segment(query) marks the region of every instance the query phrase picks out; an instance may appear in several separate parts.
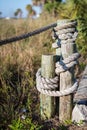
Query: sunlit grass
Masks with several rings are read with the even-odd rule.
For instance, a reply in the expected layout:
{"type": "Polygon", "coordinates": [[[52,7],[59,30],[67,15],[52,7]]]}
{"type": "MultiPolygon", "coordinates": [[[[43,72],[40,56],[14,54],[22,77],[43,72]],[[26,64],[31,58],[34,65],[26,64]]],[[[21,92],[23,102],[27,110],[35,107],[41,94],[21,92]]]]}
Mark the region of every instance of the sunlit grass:
{"type": "MultiPolygon", "coordinates": [[[[37,99],[35,102],[38,102],[38,94],[37,96],[37,91],[35,85],[35,75],[37,70],[40,66],[41,62],[41,55],[48,52],[49,54],[51,50],[52,52],[51,45],[52,41],[51,34],[52,30],[50,30],[48,31],[43,33],[20,41],[14,42],[12,44],[8,44],[3,46],[0,46],[0,103],[1,101],[0,108],[0,116],[2,117],[0,120],[0,128],[6,129],[11,122],[13,120],[17,120],[21,113],[20,112],[22,108],[27,109],[29,110],[29,114],[28,112],[27,115],[31,121],[34,115],[35,117],[35,113],[38,113],[38,103],[34,103],[37,105],[33,106],[34,99],[35,100],[37,99]],[[1,114],[4,113],[3,115],[1,114]],[[34,98],[33,96],[34,94],[34,98]]],[[[41,18],[35,20],[29,19],[17,19],[19,20],[12,19],[8,20],[2,19],[0,21],[0,40],[1,40],[12,37],[27,33],[34,30],[49,24],[53,22],[55,22],[56,19],[48,17],[46,15],[41,18]]]]}
{"type": "MultiPolygon", "coordinates": [[[[13,120],[17,120],[21,117],[21,112],[20,112],[22,108],[27,109],[28,109],[29,113],[27,113],[27,115],[30,119],[30,121],[33,120],[33,119],[35,115],[39,115],[39,108],[38,106],[39,102],[38,93],[36,89],[35,84],[36,77],[35,77],[37,69],[41,66],[41,55],[46,53],[55,53],[55,51],[51,47],[53,41],[52,38],[51,33],[52,35],[52,29],[37,35],[26,39],[2,46],[0,46],[0,118],[1,116],[0,123],[0,128],[6,129],[6,126],[7,128],[9,124],[11,124],[13,120]]],[[[58,18],[51,17],[47,14],[43,15],[39,18],[34,20],[32,19],[12,19],[8,20],[2,19],[0,21],[0,40],[2,40],[8,38],[21,35],[42,27],[56,22],[58,18]]]]}

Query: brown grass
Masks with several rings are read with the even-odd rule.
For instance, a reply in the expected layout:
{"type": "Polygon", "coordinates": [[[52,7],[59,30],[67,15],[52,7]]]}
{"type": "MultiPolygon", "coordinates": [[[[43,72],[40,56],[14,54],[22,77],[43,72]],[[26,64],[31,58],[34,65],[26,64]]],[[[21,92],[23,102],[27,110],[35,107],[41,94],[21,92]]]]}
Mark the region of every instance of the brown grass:
{"type": "MultiPolygon", "coordinates": [[[[0,115],[1,119],[0,120],[0,128],[6,129],[13,119],[17,119],[20,115],[20,111],[23,107],[29,110],[31,112],[27,115],[32,119],[34,118],[35,114],[39,109],[37,108],[38,104],[39,103],[36,103],[38,100],[37,91],[35,87],[35,75],[37,70],[40,66],[41,62],[41,55],[45,53],[49,53],[52,52],[51,45],[52,41],[51,34],[52,30],[49,30],[33,37],[25,39],[20,41],[14,42],[12,44],[8,44],[3,46],[0,46],[0,103],[1,101],[0,108],[0,115]],[[4,113],[3,115],[1,114],[4,113]],[[35,100],[34,98],[35,96],[35,100]]],[[[34,30],[54,22],[56,21],[56,19],[52,17],[47,17],[46,15],[44,16],[40,16],[42,17],[35,20],[29,19],[19,19],[17,20],[13,19],[7,20],[1,19],[0,22],[0,39],[3,39],[12,37],[27,33],[34,30]]]]}
{"type": "MultiPolygon", "coordinates": [[[[32,60],[34,57],[34,56],[38,58],[36,59],[40,58],[41,54],[46,52],[46,51],[50,50],[50,43],[52,42],[51,35],[51,31],[48,31],[43,33],[30,38],[29,38],[19,41],[18,40],[15,44],[14,42],[11,44],[3,46],[0,47],[0,58],[4,63],[5,65],[8,60],[8,56],[11,63],[12,62],[17,62],[21,65],[25,67],[26,66],[32,66],[32,60]]],[[[30,19],[26,19],[22,20],[23,19],[17,20],[0,20],[0,29],[1,27],[0,35],[0,39],[10,38],[11,37],[16,36],[27,33],[36,29],[44,26],[56,21],[54,18],[47,18],[45,15],[44,17],[42,16],[43,17],[35,20],[30,19]]]]}
{"type": "MultiPolygon", "coordinates": [[[[37,91],[35,87],[35,75],[38,68],[40,67],[41,63],[41,55],[47,53],[55,53],[55,51],[51,47],[53,41],[51,36],[52,32],[52,29],[38,35],[19,41],[11,43],[13,44],[9,44],[2,46],[0,46],[0,104],[0,118],[1,116],[0,123],[0,127],[4,129],[8,128],[8,124],[12,123],[12,119],[17,119],[20,115],[20,109],[22,108],[26,108],[30,111],[29,115],[27,114],[31,119],[35,118],[35,115],[39,115],[39,111],[38,102],[39,100],[37,91]]],[[[0,40],[3,39],[12,37],[27,33],[34,30],[49,24],[57,21],[57,18],[51,17],[50,18],[48,14],[44,14],[46,15],[43,15],[39,18],[34,20],[30,19],[21,19],[15,20],[16,19],[7,20],[3,20],[5,19],[0,20],[0,40]]]]}

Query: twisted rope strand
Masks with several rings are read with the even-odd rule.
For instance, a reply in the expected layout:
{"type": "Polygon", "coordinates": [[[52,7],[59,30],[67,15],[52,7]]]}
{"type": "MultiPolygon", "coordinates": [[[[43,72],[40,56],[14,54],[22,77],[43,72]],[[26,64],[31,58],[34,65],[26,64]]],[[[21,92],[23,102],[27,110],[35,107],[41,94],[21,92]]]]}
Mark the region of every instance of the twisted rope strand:
{"type": "Polygon", "coordinates": [[[48,86],[48,90],[46,84],[43,84],[42,80],[41,79],[41,74],[40,76],[41,72],[41,68],[40,70],[38,70],[36,75],[37,75],[36,81],[37,83],[36,88],[37,86],[38,91],[42,93],[43,94],[45,94],[49,96],[59,96],[57,97],[67,95],[76,91],[78,86],[78,82],[76,80],[73,86],[65,90],[59,91],[55,91],[55,88],[56,87],[52,87],[51,89],[52,89],[53,88],[54,90],[51,90],[50,89],[48,86]],[[38,76],[39,74],[39,78],[38,76]]]}
{"type": "Polygon", "coordinates": [[[55,30],[56,31],[68,28],[75,27],[76,24],[77,26],[77,22],[75,21],[73,22],[71,22],[63,23],[63,25],[57,26],[54,28],[55,30]]]}
{"type": "Polygon", "coordinates": [[[39,82],[41,89],[54,89],[58,87],[58,85],[57,85],[59,80],[58,77],[58,76],[53,77],[55,78],[48,78],[50,79],[45,78],[44,79],[41,75],[41,68],[39,69],[38,70],[36,74],[36,81],[39,82]]]}
{"type": "Polygon", "coordinates": [[[56,27],[57,25],[57,23],[52,23],[54,24],[51,24],[47,26],[41,28],[33,31],[26,34],[25,34],[18,36],[13,37],[8,39],[0,40],[0,46],[13,42],[14,42],[27,38],[41,33],[53,27],[56,27]]]}
{"type": "Polygon", "coordinates": [[[80,57],[80,54],[79,53],[75,53],[73,54],[67,58],[63,60],[59,61],[61,62],[56,62],[56,69],[55,70],[56,74],[58,74],[62,72],[66,71],[78,63],[76,60],[80,57]]]}
{"type": "Polygon", "coordinates": [[[55,33],[58,35],[69,33],[72,33],[70,32],[74,33],[76,29],[74,28],[69,28],[65,29],[59,30],[55,33]]]}

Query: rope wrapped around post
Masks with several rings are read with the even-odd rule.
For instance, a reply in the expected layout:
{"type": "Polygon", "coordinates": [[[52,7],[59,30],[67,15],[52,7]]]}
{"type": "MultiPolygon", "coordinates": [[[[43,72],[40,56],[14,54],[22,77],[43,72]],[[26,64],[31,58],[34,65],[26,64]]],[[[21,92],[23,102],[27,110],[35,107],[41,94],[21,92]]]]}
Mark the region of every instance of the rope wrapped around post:
{"type": "Polygon", "coordinates": [[[36,77],[37,87],[38,91],[42,93],[43,94],[47,94],[45,95],[51,96],[58,97],[67,95],[71,93],[73,93],[77,90],[78,84],[78,83],[76,80],[74,84],[71,88],[61,91],[55,91],[55,88],[59,87],[58,86],[57,81],[58,83],[58,78],[56,77],[52,79],[47,79],[42,77],[41,74],[41,70],[40,68],[37,72],[36,77]]]}
{"type": "MultiPolygon", "coordinates": [[[[56,96],[60,97],[61,96],[68,95],[75,92],[77,90],[78,84],[77,80],[74,81],[76,82],[72,85],[73,86],[69,88],[64,90],[58,91],[57,92],[55,88],[58,88],[58,82],[60,74],[60,73],[68,70],[74,66],[78,63],[77,60],[80,56],[80,54],[76,52],[77,53],[74,53],[63,60],[64,59],[60,59],[60,61],[56,62],[55,67],[55,72],[57,76],[55,78],[51,79],[45,79],[45,78],[41,76],[41,69],[38,70],[36,76],[36,86],[39,92],[42,92],[40,93],[45,94],[51,96],[56,96]]],[[[56,42],[52,44],[52,47],[55,48],[61,48],[61,44],[65,44],[68,43],[73,44],[74,40],[75,41],[78,34],[78,32],[77,32],[75,27],[77,23],[76,21],[69,21],[63,24],[64,25],[59,24],[58,26],[54,28],[54,31],[55,35],[54,33],[53,39],[57,38],[56,42]]]]}

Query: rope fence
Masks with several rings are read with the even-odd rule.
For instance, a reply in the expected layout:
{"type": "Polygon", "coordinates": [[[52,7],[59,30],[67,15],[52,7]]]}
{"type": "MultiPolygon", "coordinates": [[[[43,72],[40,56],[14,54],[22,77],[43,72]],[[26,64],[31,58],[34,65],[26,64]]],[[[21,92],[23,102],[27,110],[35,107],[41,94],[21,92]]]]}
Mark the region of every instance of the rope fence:
{"type": "Polygon", "coordinates": [[[26,34],[25,34],[18,36],[13,37],[8,39],[0,40],[0,46],[14,42],[27,38],[41,33],[47,30],[57,26],[57,23],[52,23],[54,24],[51,24],[47,26],[41,28],[33,31],[26,34]]]}

